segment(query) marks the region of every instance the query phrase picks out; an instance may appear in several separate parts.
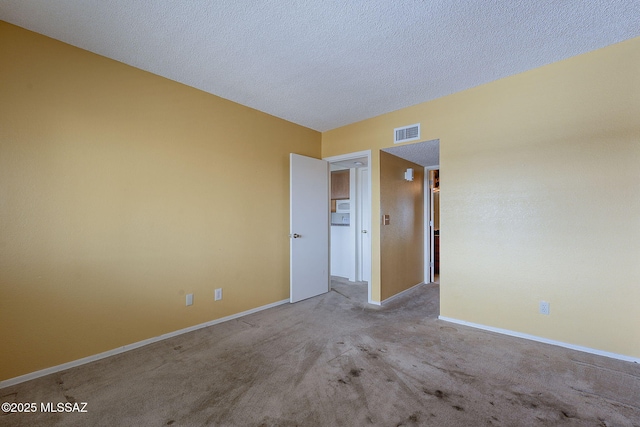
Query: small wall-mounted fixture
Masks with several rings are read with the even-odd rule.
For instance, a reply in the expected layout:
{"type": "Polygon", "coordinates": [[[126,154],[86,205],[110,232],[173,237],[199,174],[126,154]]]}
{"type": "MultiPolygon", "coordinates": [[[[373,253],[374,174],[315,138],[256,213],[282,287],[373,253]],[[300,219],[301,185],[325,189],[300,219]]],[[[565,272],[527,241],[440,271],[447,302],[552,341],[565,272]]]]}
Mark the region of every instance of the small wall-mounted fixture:
{"type": "Polygon", "coordinates": [[[413,169],[411,168],[409,168],[405,171],[404,178],[407,181],[413,181],[413,169]]]}

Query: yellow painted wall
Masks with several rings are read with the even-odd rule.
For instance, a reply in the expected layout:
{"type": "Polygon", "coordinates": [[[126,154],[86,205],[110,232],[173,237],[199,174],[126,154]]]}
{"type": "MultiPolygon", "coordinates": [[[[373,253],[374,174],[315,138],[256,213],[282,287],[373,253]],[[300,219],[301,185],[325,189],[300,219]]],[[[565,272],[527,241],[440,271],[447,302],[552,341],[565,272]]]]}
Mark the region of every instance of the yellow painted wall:
{"type": "Polygon", "coordinates": [[[423,140],[440,139],[441,207],[441,315],[633,357],[640,357],[640,193],[640,37],[611,46],[429,102],[326,132],[322,136],[322,157],[372,149],[373,278],[374,299],[379,300],[387,284],[380,282],[380,227],[377,215],[380,205],[379,149],[392,146],[393,128],[420,122],[423,140]],[[537,314],[540,300],[550,301],[551,315],[537,314]]]}
{"type": "Polygon", "coordinates": [[[424,201],[423,197],[424,177],[424,170],[421,166],[385,152],[380,152],[380,215],[389,215],[389,224],[380,226],[380,272],[381,282],[386,284],[381,290],[381,297],[382,301],[414,286],[424,281],[424,201]],[[414,168],[414,181],[407,181],[403,178],[407,168],[414,168]]]}
{"type": "Polygon", "coordinates": [[[0,21],[0,280],[0,381],[281,300],[289,297],[288,182],[288,152],[320,157],[320,133],[313,131],[0,21]],[[213,302],[214,288],[223,288],[223,301],[213,302]],[[194,306],[185,307],[185,293],[194,293],[194,306]]]}

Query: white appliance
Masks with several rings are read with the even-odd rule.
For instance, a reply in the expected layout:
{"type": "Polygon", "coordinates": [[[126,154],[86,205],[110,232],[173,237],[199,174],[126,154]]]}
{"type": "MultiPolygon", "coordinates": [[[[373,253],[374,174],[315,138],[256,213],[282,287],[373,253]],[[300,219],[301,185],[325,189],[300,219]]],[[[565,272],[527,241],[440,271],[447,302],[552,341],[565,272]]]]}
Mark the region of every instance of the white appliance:
{"type": "Polygon", "coordinates": [[[331,225],[350,225],[350,214],[338,213],[331,213],[331,225]]]}
{"type": "Polygon", "coordinates": [[[350,213],[350,202],[349,198],[344,200],[336,200],[336,213],[350,213]]]}

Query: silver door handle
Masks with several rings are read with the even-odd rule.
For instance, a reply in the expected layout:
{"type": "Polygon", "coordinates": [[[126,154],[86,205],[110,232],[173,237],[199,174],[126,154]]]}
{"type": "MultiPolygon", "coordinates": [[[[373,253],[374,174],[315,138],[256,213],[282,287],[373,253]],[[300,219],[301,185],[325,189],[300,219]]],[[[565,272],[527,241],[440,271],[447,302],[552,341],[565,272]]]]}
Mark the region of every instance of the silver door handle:
{"type": "Polygon", "coordinates": [[[367,230],[362,230],[362,233],[366,234],[367,232],[367,230]]]}
{"type": "Polygon", "coordinates": [[[300,238],[301,236],[300,234],[294,233],[295,234],[290,234],[290,237],[295,238],[300,238]]]}

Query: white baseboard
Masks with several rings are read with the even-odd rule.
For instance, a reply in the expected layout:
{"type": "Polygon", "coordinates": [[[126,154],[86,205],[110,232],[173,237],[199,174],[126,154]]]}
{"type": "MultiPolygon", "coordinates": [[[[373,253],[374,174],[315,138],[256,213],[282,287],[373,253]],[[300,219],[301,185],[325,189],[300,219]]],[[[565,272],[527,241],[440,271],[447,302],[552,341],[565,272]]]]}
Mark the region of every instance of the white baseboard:
{"type": "Polygon", "coordinates": [[[289,299],[287,299],[242,312],[196,325],[127,345],[101,353],[58,365],[6,380],[0,382],[0,389],[58,372],[82,365],[128,351],[183,334],[238,318],[287,303],[289,303],[289,299]]]}
{"type": "Polygon", "coordinates": [[[380,303],[380,305],[384,305],[398,298],[411,291],[417,287],[422,285],[426,283],[425,282],[421,282],[403,291],[388,298],[380,303]]]}
{"type": "Polygon", "coordinates": [[[640,358],[633,357],[614,353],[590,348],[562,342],[527,334],[499,328],[484,325],[451,318],[443,316],[439,316],[439,319],[445,321],[471,327],[501,334],[553,345],[592,354],[635,363],[640,363],[640,358]]]}

